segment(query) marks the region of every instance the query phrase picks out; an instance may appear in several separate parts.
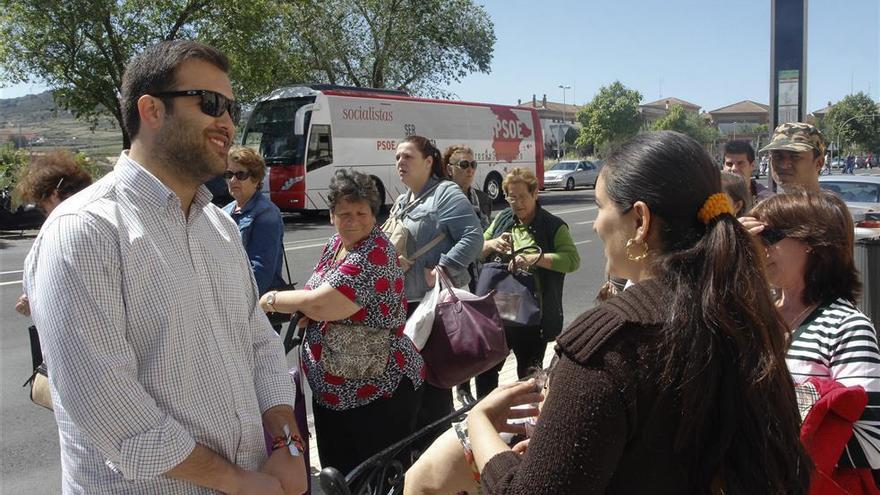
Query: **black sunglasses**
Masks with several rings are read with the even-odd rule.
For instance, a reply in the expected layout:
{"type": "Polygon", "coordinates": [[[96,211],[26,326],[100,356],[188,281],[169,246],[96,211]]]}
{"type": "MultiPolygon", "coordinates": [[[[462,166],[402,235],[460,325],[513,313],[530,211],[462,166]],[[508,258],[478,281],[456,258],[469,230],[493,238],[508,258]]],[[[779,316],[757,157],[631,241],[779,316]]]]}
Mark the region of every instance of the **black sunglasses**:
{"type": "Polygon", "coordinates": [[[470,167],[471,168],[476,169],[477,167],[477,163],[476,161],[460,160],[460,161],[452,165],[456,166],[461,169],[464,170],[470,167]]]}
{"type": "Polygon", "coordinates": [[[758,234],[765,245],[771,246],[779,242],[787,237],[785,233],[778,229],[770,227],[767,227],[758,234]]]}
{"type": "Polygon", "coordinates": [[[238,123],[241,113],[241,105],[236,101],[228,98],[216,92],[209,90],[184,90],[182,91],[173,91],[156,93],[151,95],[157,97],[167,97],[200,96],[200,101],[199,105],[202,112],[208,115],[216,118],[221,117],[227,110],[234,124],[238,123]]]}
{"type": "Polygon", "coordinates": [[[250,172],[246,171],[241,171],[233,172],[228,170],[222,174],[225,180],[231,180],[233,176],[240,181],[243,181],[247,179],[251,176],[250,172]]]}

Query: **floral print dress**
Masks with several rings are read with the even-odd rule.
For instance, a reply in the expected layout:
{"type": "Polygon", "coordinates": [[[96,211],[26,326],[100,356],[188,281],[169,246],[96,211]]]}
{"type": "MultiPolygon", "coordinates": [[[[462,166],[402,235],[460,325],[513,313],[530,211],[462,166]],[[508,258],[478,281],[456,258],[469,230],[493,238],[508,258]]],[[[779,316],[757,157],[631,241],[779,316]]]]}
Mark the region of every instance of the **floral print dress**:
{"type": "Polygon", "coordinates": [[[411,340],[403,334],[406,318],[406,299],[403,292],[404,276],[393,247],[385,235],[378,227],[374,227],[369,236],[358,243],[340,260],[335,259],[342,246],[342,239],[335,233],[325,246],[317,266],[304,288],[309,290],[327,283],[361,307],[360,311],[347,318],[333,323],[365,326],[376,328],[387,328],[391,335],[389,360],[384,372],[376,378],[354,379],[333,375],[325,371],[321,361],[324,334],[328,322],[310,322],[306,329],[304,344],[301,351],[303,371],[318,403],[329,409],[342,411],[365,405],[379,398],[391,396],[404,376],[417,388],[422,384],[425,374],[424,362],[411,340]]]}

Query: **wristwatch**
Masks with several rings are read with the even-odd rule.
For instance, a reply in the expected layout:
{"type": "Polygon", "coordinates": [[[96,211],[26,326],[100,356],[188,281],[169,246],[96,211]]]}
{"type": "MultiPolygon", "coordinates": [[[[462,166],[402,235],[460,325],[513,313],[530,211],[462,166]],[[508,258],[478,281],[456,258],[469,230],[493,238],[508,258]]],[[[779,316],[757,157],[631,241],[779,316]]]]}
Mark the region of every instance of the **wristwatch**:
{"type": "Polygon", "coordinates": [[[277,291],[271,291],[267,293],[266,298],[266,303],[273,313],[277,312],[274,306],[276,298],[277,291]]]}

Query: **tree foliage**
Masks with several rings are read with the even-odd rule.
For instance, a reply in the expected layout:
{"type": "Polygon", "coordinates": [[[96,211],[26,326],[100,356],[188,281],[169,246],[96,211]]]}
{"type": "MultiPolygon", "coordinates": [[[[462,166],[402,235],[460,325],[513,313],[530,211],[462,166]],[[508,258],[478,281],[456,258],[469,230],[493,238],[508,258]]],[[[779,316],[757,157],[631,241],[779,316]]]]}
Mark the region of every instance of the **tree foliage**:
{"type": "Polygon", "coordinates": [[[602,87],[592,101],[579,111],[577,117],[583,126],[578,137],[576,144],[579,148],[586,148],[591,144],[600,150],[611,144],[625,139],[638,133],[642,121],[638,109],[642,96],[638,91],[629,89],[617,80],[610,85],[602,87]]]}
{"type": "Polygon", "coordinates": [[[875,152],[880,151],[880,113],[875,102],[864,91],[845,97],[830,110],[824,120],[825,136],[827,140],[840,143],[841,148],[846,149],[850,147],[866,152],[875,152]]]}
{"type": "Polygon", "coordinates": [[[310,67],[312,79],[351,86],[401,89],[420,95],[449,96],[442,88],[452,82],[457,82],[471,72],[489,73],[495,39],[493,24],[484,8],[469,0],[308,0],[287,11],[285,21],[296,38],[295,43],[310,67]]]}
{"type": "Polygon", "coordinates": [[[718,136],[718,130],[708,125],[697,114],[685,111],[681,104],[676,104],[671,107],[666,115],[653,123],[651,129],[656,131],[665,130],[676,131],[687,135],[693,138],[702,144],[712,143],[718,136]]]}
{"type": "MultiPolygon", "coordinates": [[[[0,80],[12,82],[41,81],[54,89],[55,103],[95,126],[101,116],[112,116],[122,129],[122,119],[118,97],[124,67],[131,57],[157,41],[175,39],[197,39],[216,46],[228,56],[232,64],[231,77],[237,98],[247,103],[277,87],[299,82],[324,82],[385,88],[400,88],[423,94],[441,94],[443,86],[474,71],[489,72],[495,38],[492,24],[483,8],[467,0],[114,0],[3,0],[0,16],[0,80]]],[[[123,144],[128,147],[128,136],[123,135],[123,144]]]]}
{"type": "MultiPolygon", "coordinates": [[[[5,35],[0,41],[0,73],[6,81],[17,82],[33,79],[43,81],[53,88],[56,104],[95,126],[101,116],[110,115],[122,129],[122,118],[118,96],[125,65],[132,56],[158,41],[176,39],[220,39],[217,33],[223,33],[224,47],[239,47],[243,50],[260,48],[250,55],[265,67],[273,60],[264,56],[273,52],[274,44],[254,42],[265,36],[262,29],[267,16],[266,9],[274,5],[267,0],[236,2],[232,0],[78,0],[74,2],[63,0],[4,0],[5,11],[0,15],[0,27],[5,35]]],[[[232,75],[238,89],[251,96],[261,81],[264,91],[268,85],[263,81],[252,79],[253,70],[240,71],[237,63],[232,75]]],[[[234,50],[230,54],[234,61],[242,60],[243,52],[234,50]]],[[[128,146],[128,137],[123,133],[124,144],[128,146]]]]}

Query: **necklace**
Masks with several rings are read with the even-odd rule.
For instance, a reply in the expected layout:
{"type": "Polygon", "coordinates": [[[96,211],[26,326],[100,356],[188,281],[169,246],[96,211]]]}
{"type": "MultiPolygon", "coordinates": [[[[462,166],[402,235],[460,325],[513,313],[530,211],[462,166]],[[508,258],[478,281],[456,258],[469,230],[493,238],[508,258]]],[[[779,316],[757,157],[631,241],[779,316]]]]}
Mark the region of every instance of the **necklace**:
{"type": "Polygon", "coordinates": [[[787,322],[790,331],[794,331],[798,327],[801,322],[802,318],[806,316],[809,312],[816,308],[817,304],[813,304],[808,306],[795,317],[791,320],[787,322]]]}

